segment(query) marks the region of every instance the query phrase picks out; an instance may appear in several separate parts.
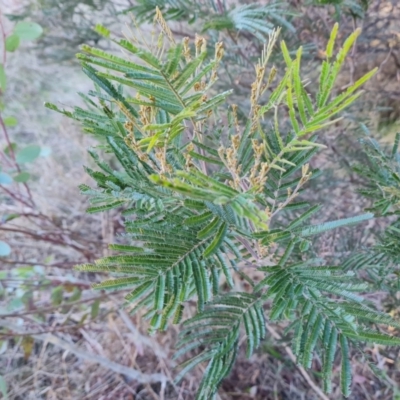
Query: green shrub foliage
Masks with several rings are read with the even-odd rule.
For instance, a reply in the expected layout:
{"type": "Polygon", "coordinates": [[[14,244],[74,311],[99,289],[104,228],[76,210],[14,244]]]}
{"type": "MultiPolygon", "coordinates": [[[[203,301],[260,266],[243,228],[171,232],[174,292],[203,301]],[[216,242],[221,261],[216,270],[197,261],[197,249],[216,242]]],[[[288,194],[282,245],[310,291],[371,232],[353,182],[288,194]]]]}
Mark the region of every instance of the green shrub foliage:
{"type": "Polygon", "coordinates": [[[400,140],[400,132],[395,137],[393,147],[385,152],[378,143],[370,137],[363,138],[362,144],[366,154],[368,163],[355,165],[353,170],[365,179],[365,186],[359,190],[360,194],[371,200],[373,205],[367,210],[373,212],[377,218],[390,217],[391,221],[380,235],[376,245],[362,252],[358,252],[348,259],[345,266],[347,270],[356,270],[364,268],[368,275],[369,280],[373,282],[378,289],[389,293],[392,299],[396,299],[396,295],[400,288],[400,211],[400,155],[398,151],[400,140]]]}
{"type": "Polygon", "coordinates": [[[312,225],[309,219],[318,217],[321,206],[298,200],[302,191],[307,189],[307,182],[322,173],[310,167],[309,161],[321,147],[316,133],[340,119],[340,113],[360,96],[359,88],[376,72],[371,71],[334,98],[331,93],[346,56],[360,32],[356,30],[333,56],[338,25],[333,28],[326,50],[326,60],[322,62],[317,98],[310,95],[300,73],[302,48],[292,55],[282,40],[280,47],[286,67],[282,80],[276,81],[277,71],[267,63],[277,44],[279,29],[272,32],[255,68],[255,79],[251,89],[251,110],[246,118],[238,117],[237,106],[229,103],[229,91],[221,93],[213,91],[224,50],[219,42],[211,54],[204,38],[198,35],[192,43],[187,37],[178,43],[157,8],[155,20],[160,28],[160,35],[128,32],[125,39],[110,39],[110,32],[100,25],[96,30],[121,48],[121,54],[115,55],[85,45],[79,55],[83,70],[95,85],[95,89],[83,96],[88,108],[77,107],[72,111],[60,110],[52,104],[47,106],[81,122],[85,131],[97,136],[103,142],[100,147],[118,160],[118,167],[109,165],[94,151],[90,152],[98,169],[85,168],[97,184],[96,188],[81,185],[81,192],[91,198],[90,214],[114,208],[123,209],[126,233],[119,244],[110,245],[117,254],[77,267],[79,271],[108,272],[111,278],[95,285],[96,289],[131,289],[125,299],[132,312],[141,311],[150,322],[151,331],[165,330],[170,323],[180,323],[189,301],[197,303],[197,314],[183,322],[176,357],[187,356],[176,381],[201,362],[207,364],[197,395],[198,400],[213,398],[223,378],[228,375],[235,361],[243,334],[249,357],[266,335],[266,323],[285,319],[290,321],[287,332],[300,365],[310,369],[315,353],[320,355],[325,391],[331,392],[332,370],[337,353],[341,356],[341,387],[344,395],[349,396],[351,383],[349,347],[352,342],[369,342],[398,346],[400,340],[373,328],[371,324],[400,325],[368,304],[359,293],[369,291],[369,286],[358,279],[352,270],[339,265],[328,265],[310,250],[312,238],[332,229],[359,223],[373,217],[372,213],[312,225]],[[258,270],[262,277],[257,282],[245,273],[245,266],[258,270]],[[237,291],[238,279],[247,282],[249,290],[237,291]]]}

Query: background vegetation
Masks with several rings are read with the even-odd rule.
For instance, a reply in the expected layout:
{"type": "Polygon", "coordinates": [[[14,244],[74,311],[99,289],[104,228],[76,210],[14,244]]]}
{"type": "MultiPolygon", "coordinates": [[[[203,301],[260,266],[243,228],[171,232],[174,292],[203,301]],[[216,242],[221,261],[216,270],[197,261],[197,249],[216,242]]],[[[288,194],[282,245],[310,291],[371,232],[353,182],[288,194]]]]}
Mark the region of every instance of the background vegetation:
{"type": "MultiPolygon", "coordinates": [[[[0,72],[2,132],[0,249],[1,253],[0,392],[12,399],[60,398],[192,398],[202,374],[201,368],[187,376],[178,391],[169,383],[175,366],[171,358],[177,332],[174,327],[149,339],[146,322],[137,316],[132,318],[119,307],[123,294],[93,292],[90,285],[101,280],[99,275],[75,273],[72,269],[73,264],[89,262],[109,252],[106,245],[123,231],[122,221],[115,211],[88,216],[86,199],[79,194],[77,185],[92,182],[83,172],[82,164],[92,166],[85,149],[99,143],[68,120],[45,110],[43,103],[49,100],[63,107],[77,103],[76,91],[85,93],[91,88],[73,57],[81,43],[96,44],[108,50],[108,44],[90,28],[100,21],[119,36],[122,24],[131,17],[122,11],[129,10],[146,27],[156,4],[171,21],[174,35],[191,36],[202,30],[211,43],[223,39],[227,50],[218,89],[234,85],[234,99],[244,114],[251,106],[246,103],[254,73],[251,65],[259,56],[264,36],[276,25],[284,26],[282,34],[291,51],[304,44],[305,73],[310,81],[316,78],[329,33],[335,21],[340,21],[340,40],[360,25],[364,30],[346,65],[344,74],[335,89],[340,92],[370,69],[379,67],[378,75],[368,83],[365,94],[345,115],[345,120],[325,132],[322,139],[327,148],[313,160],[312,167],[322,169],[325,177],[311,182],[310,196],[325,205],[318,220],[331,220],[356,214],[367,208],[387,217],[375,219],[361,230],[348,229],[326,235],[316,243],[317,249],[333,260],[356,251],[358,255],[350,259],[347,268],[354,270],[368,261],[373,267],[359,274],[379,289],[371,299],[378,308],[395,316],[399,314],[398,237],[398,223],[395,212],[399,201],[395,142],[400,108],[399,61],[400,8],[396,1],[335,1],[274,3],[260,1],[250,7],[238,2],[147,1],[143,2],[71,1],[55,2],[50,0],[25,2],[2,1],[3,60],[0,72]]],[[[321,398],[319,375],[297,367],[285,338],[285,323],[278,323],[263,342],[261,349],[248,361],[243,353],[229,378],[225,380],[219,392],[220,398],[321,398]]],[[[355,374],[352,398],[393,398],[398,395],[399,367],[398,349],[376,346],[368,349],[371,365],[355,350],[351,357],[355,374]]],[[[238,279],[233,283],[237,289],[246,288],[246,281],[238,279]]],[[[334,383],[332,398],[341,398],[339,386],[334,383]]],[[[283,74],[285,68],[274,58],[278,74],[283,74]]],[[[333,374],[336,384],[339,376],[339,366],[333,374]]]]}

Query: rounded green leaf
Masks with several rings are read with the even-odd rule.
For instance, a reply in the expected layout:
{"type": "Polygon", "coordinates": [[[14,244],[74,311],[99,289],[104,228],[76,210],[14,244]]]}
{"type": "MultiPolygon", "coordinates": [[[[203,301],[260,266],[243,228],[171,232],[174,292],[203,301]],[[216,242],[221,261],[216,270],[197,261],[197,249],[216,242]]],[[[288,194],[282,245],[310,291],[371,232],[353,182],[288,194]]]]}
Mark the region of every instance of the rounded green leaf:
{"type": "Polygon", "coordinates": [[[91,318],[93,319],[97,318],[98,314],[99,314],[100,300],[95,300],[92,305],[91,308],[91,318]]]}
{"type": "Polygon", "coordinates": [[[309,249],[310,245],[310,241],[306,240],[302,240],[300,243],[299,247],[301,252],[305,252],[309,249]]]}
{"type": "Polygon", "coordinates": [[[20,41],[20,37],[16,34],[14,33],[12,34],[6,38],[5,47],[6,45],[6,50],[9,52],[13,52],[19,47],[20,41]]]}
{"type": "Polygon", "coordinates": [[[40,37],[43,33],[43,28],[38,24],[34,22],[23,21],[18,23],[17,23],[14,29],[14,34],[18,35],[19,39],[23,41],[27,41],[34,40],[40,37]]]}
{"type": "Polygon", "coordinates": [[[35,160],[40,154],[41,150],[40,146],[34,145],[30,145],[19,151],[16,155],[16,160],[19,164],[31,162],[35,160]]]}
{"type": "Polygon", "coordinates": [[[9,245],[6,242],[0,241],[0,257],[4,257],[7,256],[11,253],[11,249],[9,245]]]}
{"type": "Polygon", "coordinates": [[[4,124],[8,127],[14,127],[16,126],[18,121],[17,121],[16,117],[12,116],[9,116],[4,118],[4,124]]]}
{"type": "Polygon", "coordinates": [[[59,286],[54,289],[53,290],[51,294],[51,300],[53,305],[56,306],[60,305],[61,304],[63,300],[63,296],[64,290],[63,286],[59,286]]]}
{"type": "Polygon", "coordinates": [[[41,148],[40,157],[48,157],[51,153],[52,152],[50,147],[44,146],[42,147],[41,148]]]}
{"type": "Polygon", "coordinates": [[[1,374],[0,376],[0,392],[1,392],[4,399],[7,399],[7,383],[5,379],[1,374]]]}
{"type": "Polygon", "coordinates": [[[15,182],[24,183],[28,181],[30,177],[30,174],[27,172],[22,172],[15,176],[14,175],[14,180],[15,182]]]}
{"type": "Polygon", "coordinates": [[[12,273],[13,275],[23,279],[32,277],[34,275],[34,271],[33,266],[24,266],[26,267],[21,267],[13,269],[12,273]]]}
{"type": "Polygon", "coordinates": [[[3,172],[0,172],[0,184],[9,184],[13,182],[13,179],[7,174],[3,172]]]}

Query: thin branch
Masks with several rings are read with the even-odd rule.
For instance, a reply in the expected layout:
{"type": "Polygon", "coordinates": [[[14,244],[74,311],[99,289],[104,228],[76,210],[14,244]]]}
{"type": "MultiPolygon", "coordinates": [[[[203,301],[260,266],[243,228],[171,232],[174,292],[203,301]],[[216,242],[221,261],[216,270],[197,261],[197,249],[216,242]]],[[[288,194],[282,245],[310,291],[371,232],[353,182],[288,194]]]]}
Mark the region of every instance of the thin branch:
{"type": "Polygon", "coordinates": [[[42,241],[53,243],[62,246],[64,246],[72,248],[77,251],[83,254],[86,258],[90,259],[93,256],[91,252],[89,252],[86,248],[82,248],[79,246],[72,243],[67,243],[65,240],[57,238],[52,238],[47,235],[48,236],[38,234],[30,231],[20,229],[8,228],[0,227],[0,230],[11,232],[19,233],[27,235],[37,240],[42,241]]]}
{"type": "Polygon", "coordinates": [[[5,138],[7,143],[8,149],[10,156],[13,160],[18,171],[20,172],[20,169],[18,163],[17,165],[15,154],[9,137],[8,132],[1,114],[0,115],[0,124],[4,133],[5,138]]]}
{"type": "Polygon", "coordinates": [[[56,268],[71,268],[71,266],[75,265],[80,262],[66,262],[68,261],[49,264],[43,264],[39,262],[22,261],[8,260],[2,260],[2,264],[3,263],[11,265],[25,265],[23,266],[30,265],[34,266],[38,265],[42,265],[43,267],[56,268]]]}
{"type": "Polygon", "coordinates": [[[50,313],[58,309],[66,306],[71,307],[80,304],[103,299],[108,298],[108,297],[107,293],[103,295],[89,298],[85,299],[81,299],[74,302],[69,303],[65,303],[58,306],[44,307],[40,308],[36,308],[36,309],[19,313],[0,314],[1,319],[2,318],[20,318],[18,317],[29,315],[41,313],[50,313]]]}
{"type": "Polygon", "coordinates": [[[30,204],[25,200],[20,197],[19,197],[14,193],[8,189],[1,185],[0,184],[0,188],[5,191],[8,195],[18,202],[19,202],[25,205],[26,206],[31,208],[31,204],[30,204]]]}

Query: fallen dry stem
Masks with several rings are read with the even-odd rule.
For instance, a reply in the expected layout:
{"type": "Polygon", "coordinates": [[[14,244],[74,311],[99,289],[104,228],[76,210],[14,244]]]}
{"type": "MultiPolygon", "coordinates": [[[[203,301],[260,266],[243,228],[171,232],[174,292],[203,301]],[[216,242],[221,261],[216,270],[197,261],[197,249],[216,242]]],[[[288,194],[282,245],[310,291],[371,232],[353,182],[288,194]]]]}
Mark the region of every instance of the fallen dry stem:
{"type": "MultiPolygon", "coordinates": [[[[82,359],[89,362],[98,364],[107,369],[134,380],[139,383],[143,384],[156,383],[160,382],[165,384],[169,379],[165,375],[160,373],[146,374],[133,369],[114,362],[104,357],[86,352],[80,348],[59,338],[52,334],[38,334],[33,335],[34,339],[44,342],[53,344],[63,350],[74,354],[78,358],[82,359]]],[[[24,329],[16,325],[11,325],[3,321],[0,321],[0,327],[6,327],[20,334],[24,334],[24,329]]]]}

